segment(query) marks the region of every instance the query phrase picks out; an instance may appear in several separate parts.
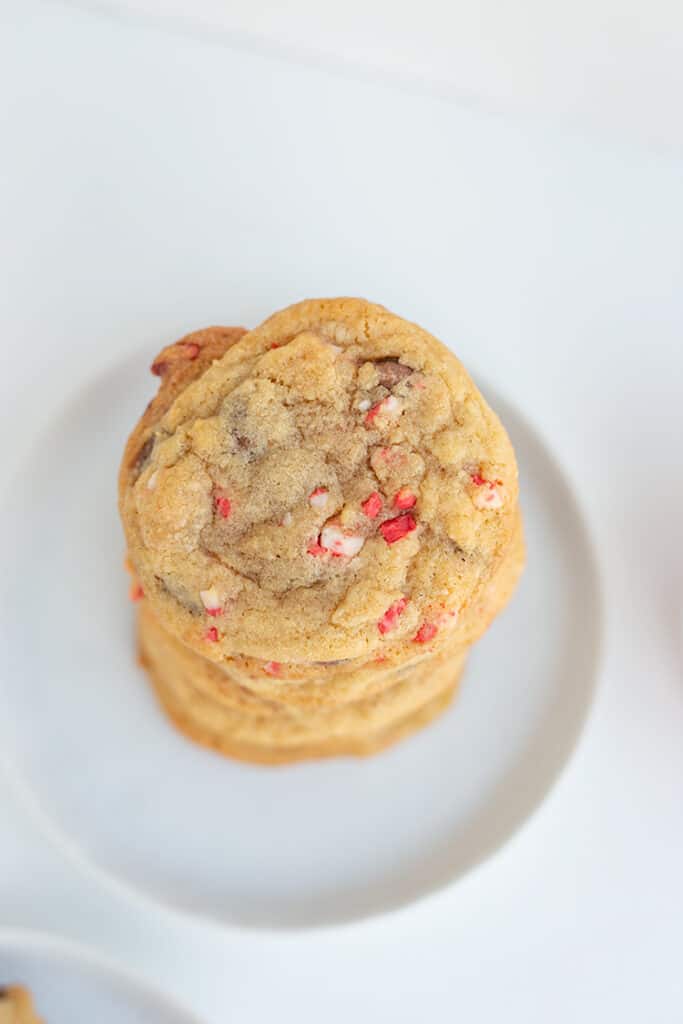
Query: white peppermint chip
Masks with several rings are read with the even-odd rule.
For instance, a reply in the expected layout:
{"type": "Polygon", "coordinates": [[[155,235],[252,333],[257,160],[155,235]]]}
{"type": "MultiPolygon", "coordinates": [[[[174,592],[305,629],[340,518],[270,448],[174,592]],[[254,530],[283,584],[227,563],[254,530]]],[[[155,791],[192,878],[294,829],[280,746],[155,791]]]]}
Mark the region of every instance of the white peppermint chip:
{"type": "Polygon", "coordinates": [[[322,488],[318,488],[309,495],[309,503],[316,508],[324,508],[327,503],[328,497],[328,491],[322,488]]]}
{"type": "Polygon", "coordinates": [[[504,497],[501,488],[494,484],[479,487],[473,497],[474,505],[481,509],[496,509],[501,508],[504,502],[504,497]]]}
{"type": "Polygon", "coordinates": [[[337,354],[341,353],[344,349],[342,347],[333,343],[329,343],[329,347],[337,354]]]}
{"type": "Polygon", "coordinates": [[[454,611],[444,612],[439,616],[438,624],[441,628],[448,629],[452,629],[457,625],[459,616],[457,611],[453,610],[454,611]]]}
{"type": "Polygon", "coordinates": [[[221,607],[221,601],[219,593],[215,587],[208,588],[210,589],[200,591],[200,598],[206,610],[215,610],[221,607]]]}
{"type": "Polygon", "coordinates": [[[157,481],[158,475],[158,470],[155,470],[149,477],[147,481],[147,488],[151,491],[155,489],[157,481]]]}
{"type": "Polygon", "coordinates": [[[358,404],[358,408],[362,413],[370,409],[371,403],[369,399],[362,399],[358,404]]]}
{"type": "Polygon", "coordinates": [[[353,557],[360,551],[364,543],[364,538],[357,535],[347,535],[338,527],[333,525],[329,525],[323,528],[320,538],[320,543],[322,547],[333,552],[335,554],[347,557],[353,557]]]}
{"type": "Polygon", "coordinates": [[[390,395],[383,400],[380,406],[380,412],[390,416],[395,416],[399,414],[401,410],[401,404],[397,398],[393,395],[390,395]]]}
{"type": "Polygon", "coordinates": [[[286,527],[290,526],[292,522],[292,516],[291,512],[287,511],[284,515],[282,521],[282,525],[286,527]]]}

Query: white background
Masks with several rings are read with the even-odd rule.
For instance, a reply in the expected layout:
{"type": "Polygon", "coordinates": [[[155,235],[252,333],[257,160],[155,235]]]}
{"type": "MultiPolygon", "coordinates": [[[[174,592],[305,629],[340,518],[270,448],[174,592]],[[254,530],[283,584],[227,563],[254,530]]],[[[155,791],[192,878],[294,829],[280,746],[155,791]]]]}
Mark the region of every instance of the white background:
{"type": "Polygon", "coordinates": [[[296,59],[367,74],[377,73],[481,107],[551,117],[564,125],[586,126],[615,137],[633,138],[683,150],[683,119],[679,116],[683,84],[683,5],[677,0],[578,0],[562,3],[539,0],[399,0],[344,0],[343,4],[309,0],[149,0],[78,0],[81,4],[150,19],[163,19],[167,24],[221,36],[235,46],[293,55],[296,59]]]}
{"type": "MultiPolygon", "coordinates": [[[[209,321],[254,324],[274,308],[305,295],[354,293],[376,298],[449,340],[466,362],[524,409],[560,458],[587,514],[602,569],[607,621],[599,697],[577,755],[545,806],[503,852],[448,892],[387,919],[314,934],[273,935],[220,931],[137,905],[83,876],[51,846],[0,776],[0,924],[41,927],[68,935],[136,968],[215,1022],[296,1019],[301,1022],[452,1020],[457,1015],[475,1022],[679,1021],[683,1015],[683,856],[683,568],[681,442],[683,435],[683,163],[674,145],[648,149],[633,137],[519,112],[489,113],[387,78],[377,81],[232,45],[223,35],[187,35],[62,5],[4,4],[0,24],[0,260],[2,481],[12,502],[11,476],[39,430],[83,382],[131,351],[155,352],[166,341],[209,321]]],[[[36,480],[36,498],[49,510],[49,495],[36,480]]],[[[29,564],[40,603],[40,568],[29,564]]]]}

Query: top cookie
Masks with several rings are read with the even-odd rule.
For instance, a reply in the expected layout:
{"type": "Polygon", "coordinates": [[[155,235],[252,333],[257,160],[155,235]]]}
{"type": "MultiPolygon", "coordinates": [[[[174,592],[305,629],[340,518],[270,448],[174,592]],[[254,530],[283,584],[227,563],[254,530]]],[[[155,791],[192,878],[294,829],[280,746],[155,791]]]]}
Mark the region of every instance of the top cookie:
{"type": "Polygon", "coordinates": [[[241,655],[287,662],[316,662],[381,655],[388,645],[434,642],[493,575],[512,534],[517,496],[517,468],[508,436],[456,358],[430,334],[380,307],[358,299],[307,300],[277,313],[252,332],[223,335],[223,356],[210,363],[207,347],[188,338],[167,350],[187,357],[171,360],[174,378],[137,427],[125,453],[120,479],[121,510],[132,562],[146,593],[167,629],[214,661],[241,655]]]}

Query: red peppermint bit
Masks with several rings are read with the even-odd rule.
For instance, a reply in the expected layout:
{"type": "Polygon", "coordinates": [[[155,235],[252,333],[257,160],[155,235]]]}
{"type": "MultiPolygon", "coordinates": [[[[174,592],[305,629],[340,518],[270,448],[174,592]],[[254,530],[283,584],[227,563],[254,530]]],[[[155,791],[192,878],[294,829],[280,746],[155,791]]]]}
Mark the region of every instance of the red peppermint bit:
{"type": "Polygon", "coordinates": [[[383,504],[381,495],[376,491],[371,493],[369,497],[361,504],[361,508],[364,514],[369,518],[375,518],[381,510],[383,504]]]}
{"type": "Polygon", "coordinates": [[[387,544],[394,543],[416,529],[417,524],[414,518],[410,514],[405,514],[394,518],[381,523],[379,528],[387,544]]]}
{"type": "Polygon", "coordinates": [[[279,676],[281,672],[281,663],[274,661],[267,661],[263,667],[263,671],[267,674],[271,676],[279,676]]]}
{"type": "Polygon", "coordinates": [[[281,343],[276,342],[272,342],[274,343],[271,343],[270,348],[272,350],[279,348],[281,343]]]}
{"type": "Polygon", "coordinates": [[[327,553],[327,549],[320,544],[318,540],[310,543],[307,548],[307,553],[313,556],[319,557],[327,553]]]}
{"type": "Polygon", "coordinates": [[[198,356],[200,351],[200,346],[197,344],[192,342],[188,342],[183,344],[183,349],[187,358],[190,360],[194,360],[198,356]]]}
{"type": "Polygon", "coordinates": [[[144,592],[143,587],[138,583],[136,582],[131,584],[129,592],[129,597],[132,602],[137,602],[144,597],[144,592]]]}
{"type": "Polygon", "coordinates": [[[219,638],[218,630],[214,625],[206,630],[204,637],[206,641],[214,643],[218,642],[219,638]]]}
{"type": "Polygon", "coordinates": [[[231,504],[230,499],[224,496],[217,496],[215,499],[215,504],[218,512],[224,519],[228,518],[231,512],[231,504]]]}
{"type": "Polygon", "coordinates": [[[415,494],[407,487],[401,487],[394,497],[394,507],[403,510],[407,510],[413,507],[416,503],[417,499],[415,494]]]}
{"type": "Polygon", "coordinates": [[[438,628],[436,624],[427,622],[422,624],[422,625],[413,639],[416,643],[426,643],[433,639],[438,632],[438,628]]]}
{"type": "Polygon", "coordinates": [[[223,614],[223,609],[220,607],[208,607],[210,608],[205,608],[206,614],[212,617],[215,617],[223,614]]]}
{"type": "Polygon", "coordinates": [[[370,408],[366,414],[364,421],[367,426],[371,425],[373,421],[379,413],[381,411],[382,403],[380,402],[370,408]]]}
{"type": "Polygon", "coordinates": [[[379,633],[384,634],[395,628],[401,615],[405,609],[407,604],[407,599],[404,596],[392,604],[386,611],[378,623],[379,633]]]}
{"type": "Polygon", "coordinates": [[[401,410],[401,406],[397,398],[393,395],[389,395],[370,408],[366,414],[364,421],[366,426],[370,427],[377,416],[380,413],[393,417],[400,415],[401,410]]]}
{"type": "Polygon", "coordinates": [[[481,486],[485,485],[489,482],[478,473],[471,473],[471,479],[475,486],[481,486]]]}

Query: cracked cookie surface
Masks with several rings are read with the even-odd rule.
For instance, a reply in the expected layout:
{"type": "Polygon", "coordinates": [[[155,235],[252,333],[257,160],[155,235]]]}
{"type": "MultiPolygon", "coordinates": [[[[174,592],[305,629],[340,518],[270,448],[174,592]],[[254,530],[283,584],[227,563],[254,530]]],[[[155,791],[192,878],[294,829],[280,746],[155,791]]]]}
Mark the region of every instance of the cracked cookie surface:
{"type": "Polygon", "coordinates": [[[518,473],[508,436],[456,358],[430,334],[378,306],[356,299],[309,300],[283,310],[249,333],[215,334],[210,345],[199,331],[164,351],[155,363],[166,384],[130,439],[121,472],[121,509],[132,562],[146,595],[169,631],[215,662],[242,655],[278,662],[307,662],[366,657],[422,643],[438,643],[495,572],[514,529],[518,473]]]}

